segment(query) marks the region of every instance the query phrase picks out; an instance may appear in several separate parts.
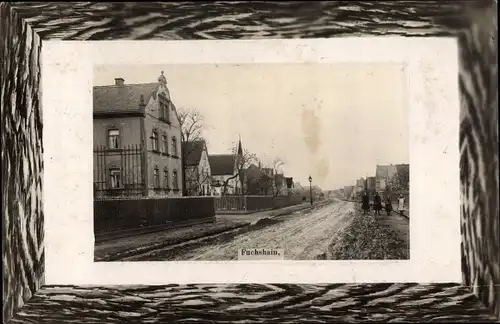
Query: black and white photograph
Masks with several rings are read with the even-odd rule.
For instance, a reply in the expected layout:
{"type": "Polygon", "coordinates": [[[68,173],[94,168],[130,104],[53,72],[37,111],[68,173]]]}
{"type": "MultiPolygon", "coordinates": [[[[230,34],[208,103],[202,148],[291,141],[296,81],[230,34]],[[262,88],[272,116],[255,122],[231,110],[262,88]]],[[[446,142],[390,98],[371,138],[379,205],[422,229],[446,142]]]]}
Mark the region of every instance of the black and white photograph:
{"type": "Polygon", "coordinates": [[[0,2],[2,163],[3,323],[192,323],[498,322],[500,314],[500,284],[498,194],[498,117],[497,2],[490,0],[457,0],[451,1],[143,2],[0,2]]]}
{"type": "Polygon", "coordinates": [[[191,261],[270,260],[409,260],[410,191],[408,88],[404,64],[381,62],[341,63],[170,64],[96,65],[93,70],[93,166],[95,261],[191,261]]]}

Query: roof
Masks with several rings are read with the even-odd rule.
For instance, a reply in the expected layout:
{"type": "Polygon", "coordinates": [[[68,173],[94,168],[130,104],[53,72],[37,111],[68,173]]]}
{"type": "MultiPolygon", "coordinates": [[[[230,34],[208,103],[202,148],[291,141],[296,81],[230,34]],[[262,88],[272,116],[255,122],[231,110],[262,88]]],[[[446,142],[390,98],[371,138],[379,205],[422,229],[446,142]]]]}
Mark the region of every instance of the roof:
{"type": "Polygon", "coordinates": [[[216,155],[209,155],[209,160],[211,171],[212,176],[224,175],[234,175],[235,156],[232,154],[218,154],[216,155]]]}
{"type": "Polygon", "coordinates": [[[158,89],[159,85],[158,83],[146,83],[142,84],[131,84],[117,85],[97,86],[93,87],[93,112],[117,112],[138,111],[140,110],[141,96],[143,96],[144,103],[147,104],[152,94],[158,89]]]}
{"type": "Polygon", "coordinates": [[[198,166],[201,159],[203,151],[204,150],[206,149],[205,141],[201,140],[196,141],[182,142],[182,148],[184,156],[183,157],[185,160],[185,165],[188,166],[198,166]]]}

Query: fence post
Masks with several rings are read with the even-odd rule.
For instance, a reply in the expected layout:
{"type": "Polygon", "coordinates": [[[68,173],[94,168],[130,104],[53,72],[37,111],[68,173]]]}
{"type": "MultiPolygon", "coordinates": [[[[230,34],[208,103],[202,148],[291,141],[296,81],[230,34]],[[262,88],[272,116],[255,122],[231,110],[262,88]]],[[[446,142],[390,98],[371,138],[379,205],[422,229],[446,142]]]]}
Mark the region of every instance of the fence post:
{"type": "Polygon", "coordinates": [[[141,145],[142,160],[141,163],[142,177],[142,181],[144,188],[144,196],[147,197],[148,195],[149,181],[147,163],[147,146],[145,142],[141,145]]]}

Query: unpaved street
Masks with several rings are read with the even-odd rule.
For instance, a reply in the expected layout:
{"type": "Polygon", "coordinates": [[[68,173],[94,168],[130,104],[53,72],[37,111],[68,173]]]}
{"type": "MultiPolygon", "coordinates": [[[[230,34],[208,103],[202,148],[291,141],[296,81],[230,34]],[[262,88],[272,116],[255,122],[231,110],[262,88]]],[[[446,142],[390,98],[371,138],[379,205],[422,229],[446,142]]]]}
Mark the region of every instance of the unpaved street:
{"type": "Polygon", "coordinates": [[[352,202],[336,201],[325,206],[317,207],[311,211],[301,212],[285,217],[284,221],[253,231],[239,235],[227,243],[217,244],[200,247],[186,252],[176,256],[174,260],[232,260],[237,259],[238,249],[249,248],[284,249],[285,259],[306,260],[316,259],[317,256],[325,252],[332,239],[348,225],[354,211],[354,206],[352,202]]]}

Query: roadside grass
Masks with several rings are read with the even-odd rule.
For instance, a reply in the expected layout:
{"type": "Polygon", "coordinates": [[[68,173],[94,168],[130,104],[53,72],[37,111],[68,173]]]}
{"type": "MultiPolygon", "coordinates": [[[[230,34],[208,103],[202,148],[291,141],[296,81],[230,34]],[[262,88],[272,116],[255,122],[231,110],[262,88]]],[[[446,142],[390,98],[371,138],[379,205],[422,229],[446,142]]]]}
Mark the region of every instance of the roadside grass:
{"type": "Polygon", "coordinates": [[[408,250],[404,241],[400,239],[395,231],[382,225],[371,215],[364,215],[357,209],[353,220],[339,236],[330,244],[328,254],[328,259],[335,260],[394,260],[409,259],[408,250]]]}

